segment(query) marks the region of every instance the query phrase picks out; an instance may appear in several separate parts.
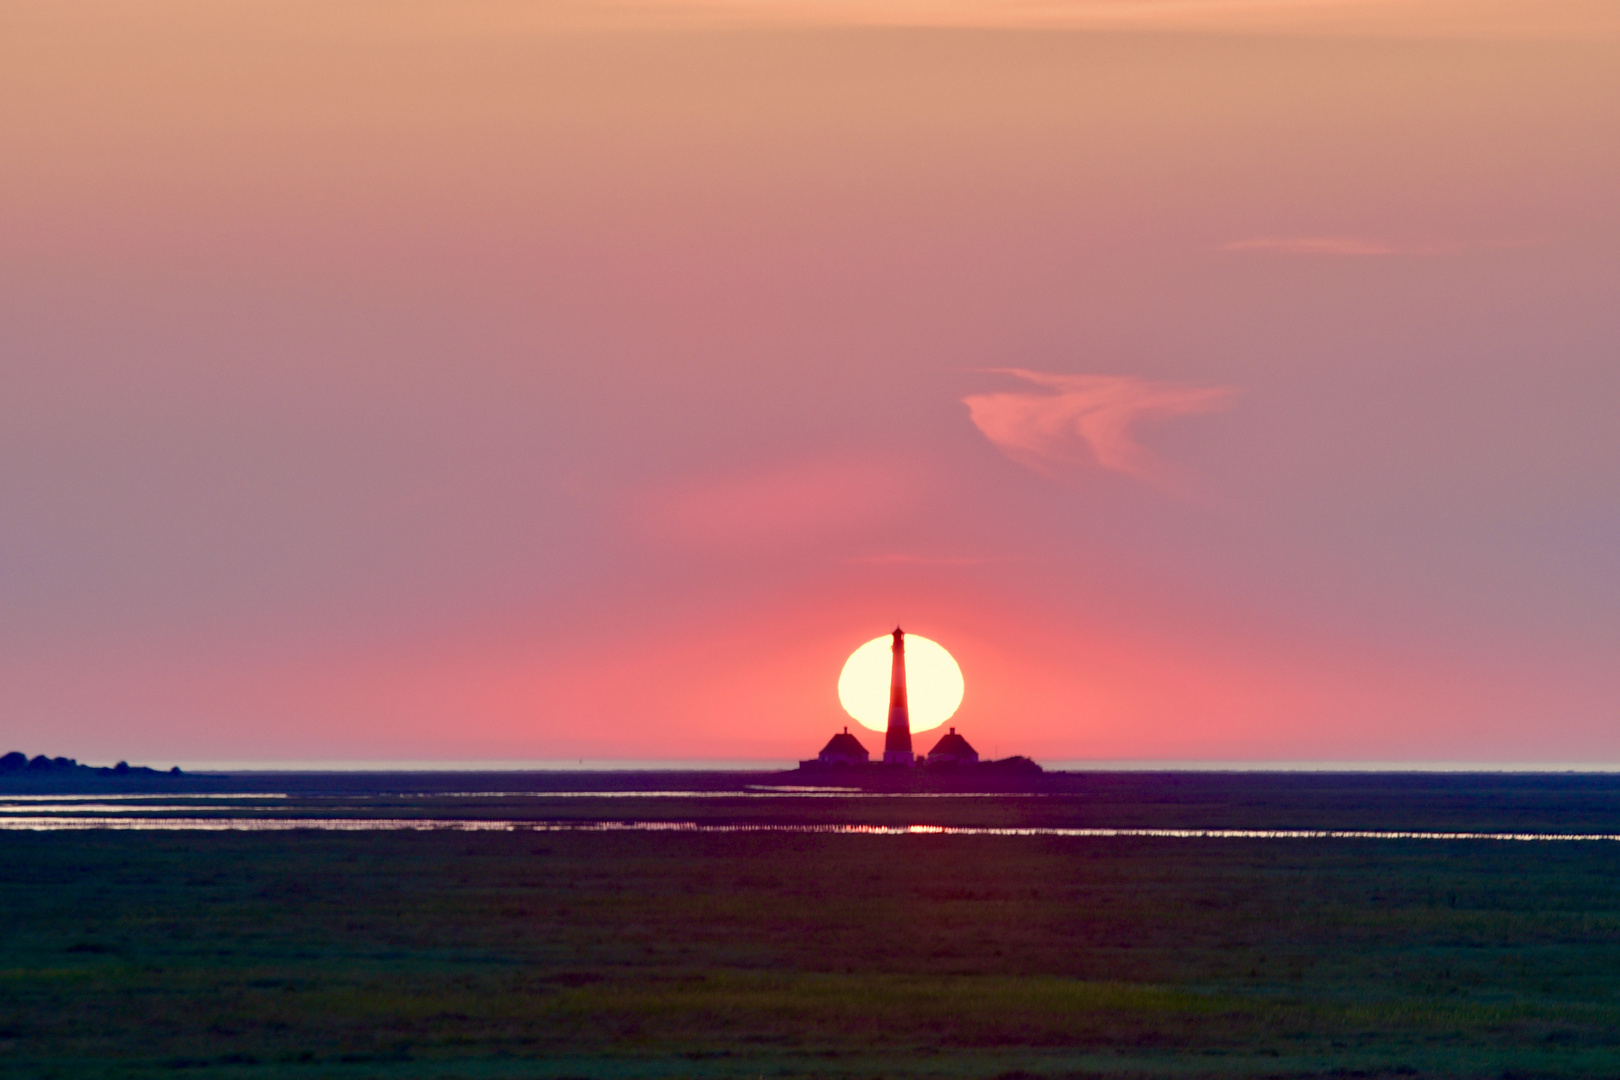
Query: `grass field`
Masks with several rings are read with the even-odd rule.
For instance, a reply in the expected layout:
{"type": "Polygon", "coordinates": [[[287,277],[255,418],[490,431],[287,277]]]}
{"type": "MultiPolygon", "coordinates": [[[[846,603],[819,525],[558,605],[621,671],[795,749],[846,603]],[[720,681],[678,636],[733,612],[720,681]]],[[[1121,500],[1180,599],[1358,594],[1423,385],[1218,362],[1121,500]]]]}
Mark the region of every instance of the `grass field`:
{"type": "MultiPolygon", "coordinates": [[[[517,833],[209,834],[84,832],[0,835],[0,1074],[30,1077],[1033,1076],[1620,1075],[1620,843],[1275,841],[755,834],[517,833]]],[[[1035,812],[989,804],[941,812],[992,817],[1035,812]]]]}

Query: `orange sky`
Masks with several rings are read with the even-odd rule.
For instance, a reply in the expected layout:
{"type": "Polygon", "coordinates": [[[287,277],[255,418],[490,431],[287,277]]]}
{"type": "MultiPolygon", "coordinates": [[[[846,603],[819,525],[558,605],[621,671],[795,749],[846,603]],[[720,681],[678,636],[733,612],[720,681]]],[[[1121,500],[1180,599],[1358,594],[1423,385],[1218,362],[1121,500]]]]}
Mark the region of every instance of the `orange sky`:
{"type": "Polygon", "coordinates": [[[1620,383],[1620,19],[1611,3],[1170,0],[622,3],[20,3],[0,16],[0,729],[17,748],[96,760],[794,759],[842,725],[835,680],[848,651],[898,622],[951,648],[968,680],[959,726],[986,752],[1072,759],[1619,762],[1620,436],[1610,416],[1620,383]]]}

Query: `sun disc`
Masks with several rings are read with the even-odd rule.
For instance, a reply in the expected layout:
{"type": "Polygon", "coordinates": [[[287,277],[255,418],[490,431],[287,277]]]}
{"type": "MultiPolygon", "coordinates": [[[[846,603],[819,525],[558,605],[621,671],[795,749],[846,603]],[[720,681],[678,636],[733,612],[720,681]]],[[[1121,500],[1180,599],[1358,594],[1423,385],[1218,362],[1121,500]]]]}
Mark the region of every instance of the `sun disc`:
{"type": "MultiPolygon", "coordinates": [[[[931,639],[909,633],[904,638],[907,693],[912,732],[926,731],[944,723],[957,711],[964,694],[964,680],[958,664],[946,649],[931,639]]],[[[892,669],[892,636],[884,635],[858,647],[845,663],[838,684],[840,702],[851,717],[869,730],[886,731],[892,669]]]]}

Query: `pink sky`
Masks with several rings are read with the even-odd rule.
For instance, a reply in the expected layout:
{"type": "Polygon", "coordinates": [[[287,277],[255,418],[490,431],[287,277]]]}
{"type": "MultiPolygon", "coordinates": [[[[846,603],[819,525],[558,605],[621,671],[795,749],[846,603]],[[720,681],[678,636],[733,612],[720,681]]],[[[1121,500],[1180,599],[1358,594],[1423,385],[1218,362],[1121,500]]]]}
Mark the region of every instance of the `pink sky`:
{"type": "Polygon", "coordinates": [[[97,760],[796,759],[844,724],[835,683],[847,652],[899,622],[954,651],[968,683],[957,723],[984,752],[1073,759],[1620,762],[1620,116],[1620,19],[1611,3],[1273,0],[599,3],[19,2],[0,20],[0,746],[97,760]]]}

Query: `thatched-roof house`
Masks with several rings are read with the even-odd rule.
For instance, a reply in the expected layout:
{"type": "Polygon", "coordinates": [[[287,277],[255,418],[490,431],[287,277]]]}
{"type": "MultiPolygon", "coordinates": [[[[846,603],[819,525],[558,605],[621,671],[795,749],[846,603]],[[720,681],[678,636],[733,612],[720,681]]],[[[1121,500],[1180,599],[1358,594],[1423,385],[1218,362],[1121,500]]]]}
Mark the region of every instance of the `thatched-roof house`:
{"type": "Polygon", "coordinates": [[[948,734],[944,735],[927,756],[927,763],[974,764],[979,763],[979,754],[952,726],[948,734]]]}
{"type": "Polygon", "coordinates": [[[848,765],[869,763],[869,753],[856,737],[849,733],[849,729],[845,727],[842,733],[834,735],[818,756],[819,763],[830,765],[842,764],[848,765]]]}

